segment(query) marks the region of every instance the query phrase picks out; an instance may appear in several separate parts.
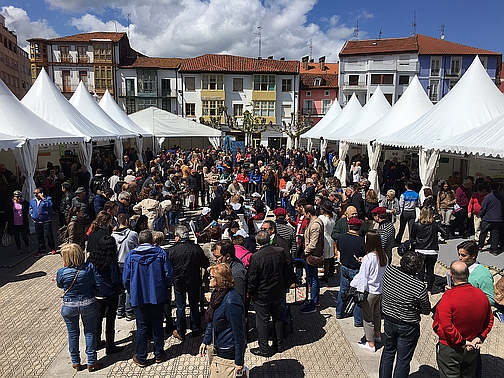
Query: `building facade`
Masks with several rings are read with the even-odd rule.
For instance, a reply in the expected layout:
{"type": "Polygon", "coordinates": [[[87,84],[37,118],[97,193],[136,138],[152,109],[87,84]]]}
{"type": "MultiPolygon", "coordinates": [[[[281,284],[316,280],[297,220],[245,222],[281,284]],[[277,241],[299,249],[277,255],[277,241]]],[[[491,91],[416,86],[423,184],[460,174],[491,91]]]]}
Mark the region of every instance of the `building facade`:
{"type": "Polygon", "coordinates": [[[417,74],[420,82],[433,103],[438,102],[458,81],[477,55],[493,81],[499,86],[503,54],[417,34],[410,37],[401,38],[366,40],[350,40],[346,42],[340,53],[340,74],[339,99],[341,104],[345,104],[355,92],[360,102],[364,105],[379,84],[388,101],[393,105],[406,89],[413,76],[417,74]]]}
{"type": "MultiPolygon", "coordinates": [[[[299,87],[299,61],[275,60],[271,58],[265,59],[257,59],[237,56],[216,54],[206,54],[201,56],[184,60],[181,64],[179,70],[182,82],[182,104],[183,116],[198,121],[207,122],[214,118],[222,118],[222,124],[226,124],[226,118],[222,108],[239,125],[243,124],[244,113],[247,111],[259,119],[264,119],[266,124],[274,125],[258,135],[255,135],[250,143],[277,146],[285,145],[287,141],[286,136],[280,132],[276,131],[284,122],[290,122],[292,113],[297,113],[296,93],[299,87]]],[[[243,140],[244,134],[236,133],[237,140],[243,140]]]]}
{"type": "Polygon", "coordinates": [[[330,108],[333,102],[338,100],[338,87],[339,63],[325,63],[325,57],[320,57],[317,65],[313,60],[310,61],[308,55],[302,58],[300,69],[299,106],[302,115],[310,118],[314,125],[318,123],[325,115],[330,108]]]}
{"type": "Polygon", "coordinates": [[[130,47],[126,33],[108,32],[92,32],[50,39],[33,38],[29,40],[30,47],[31,75],[33,82],[42,68],[46,69],[55,84],[66,97],[71,98],[81,80],[91,92],[101,97],[107,88],[112,96],[116,96],[118,70],[122,63],[135,57],[137,53],[130,47]]]}
{"type": "Polygon", "coordinates": [[[17,98],[20,99],[24,96],[31,86],[30,67],[30,61],[28,57],[28,53],[18,46],[17,41],[17,37],[14,31],[9,30],[5,25],[5,20],[4,16],[0,15],[0,77],[3,81],[17,98]]]}

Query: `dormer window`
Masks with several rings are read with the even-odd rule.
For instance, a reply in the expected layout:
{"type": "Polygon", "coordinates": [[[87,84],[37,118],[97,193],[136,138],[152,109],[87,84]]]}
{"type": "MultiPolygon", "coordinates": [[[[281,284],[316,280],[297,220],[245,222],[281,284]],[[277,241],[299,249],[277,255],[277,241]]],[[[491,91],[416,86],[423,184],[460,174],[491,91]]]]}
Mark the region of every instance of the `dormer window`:
{"type": "Polygon", "coordinates": [[[314,86],[320,86],[321,84],[322,79],[320,78],[315,78],[314,82],[314,86]]]}

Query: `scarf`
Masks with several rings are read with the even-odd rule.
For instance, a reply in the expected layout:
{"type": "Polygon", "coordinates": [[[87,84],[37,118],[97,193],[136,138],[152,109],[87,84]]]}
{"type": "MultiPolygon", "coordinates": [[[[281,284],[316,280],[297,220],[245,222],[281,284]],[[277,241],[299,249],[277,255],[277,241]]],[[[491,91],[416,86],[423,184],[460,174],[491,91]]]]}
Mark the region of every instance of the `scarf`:
{"type": "Polygon", "coordinates": [[[205,313],[205,319],[206,323],[211,323],[213,320],[214,311],[220,306],[225,296],[232,288],[226,288],[228,289],[224,289],[216,290],[212,293],[210,303],[205,313]]]}

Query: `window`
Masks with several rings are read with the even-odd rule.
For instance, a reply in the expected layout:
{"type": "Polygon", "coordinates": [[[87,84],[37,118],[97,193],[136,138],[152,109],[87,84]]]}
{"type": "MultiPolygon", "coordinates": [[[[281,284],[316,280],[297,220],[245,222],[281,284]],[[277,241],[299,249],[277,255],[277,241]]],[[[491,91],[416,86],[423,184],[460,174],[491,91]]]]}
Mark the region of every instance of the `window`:
{"type": "Polygon", "coordinates": [[[394,75],[392,74],[372,74],[371,77],[371,84],[393,84],[393,79],[394,75]]]}
{"type": "Polygon", "coordinates": [[[441,60],[441,59],[437,57],[433,57],[432,59],[431,57],[431,76],[440,76],[441,60]]]}
{"type": "Polygon", "coordinates": [[[332,103],[331,100],[322,100],[322,108],[323,114],[327,114],[330,108],[332,103]]]}
{"type": "Polygon", "coordinates": [[[292,79],[282,79],[282,92],[288,92],[292,91],[292,79]]]}
{"type": "Polygon", "coordinates": [[[195,91],[195,77],[186,77],[185,80],[185,87],[186,91],[195,91]]]}
{"type": "Polygon", "coordinates": [[[306,95],[307,97],[311,97],[311,91],[306,91],[306,95]]]}
{"type": "Polygon", "coordinates": [[[359,81],[359,75],[349,75],[349,85],[352,86],[357,86],[359,81]]]}
{"type": "Polygon", "coordinates": [[[70,79],[70,72],[69,70],[66,70],[62,71],[62,84],[63,92],[71,92],[70,79]]]}
{"type": "Polygon", "coordinates": [[[275,101],[255,101],[254,104],[254,114],[255,116],[268,117],[274,117],[275,115],[275,101]]]}
{"type": "Polygon", "coordinates": [[[438,101],[439,97],[439,92],[438,94],[439,88],[439,81],[437,80],[433,80],[430,82],[429,94],[429,99],[434,102],[438,101]]]}
{"type": "Polygon", "coordinates": [[[127,79],[125,80],[126,92],[126,96],[135,96],[135,80],[133,79],[127,79]]]}
{"type": "Polygon", "coordinates": [[[452,76],[460,76],[461,70],[461,58],[453,58],[452,56],[451,62],[449,75],[452,76]]]}
{"type": "Polygon", "coordinates": [[[136,112],[136,108],[135,99],[131,97],[127,97],[129,98],[126,98],[125,107],[126,105],[126,113],[129,114],[136,112]]]}
{"type": "Polygon", "coordinates": [[[242,117],[243,115],[243,104],[233,104],[233,116],[236,117],[242,117]]]}
{"type": "Polygon", "coordinates": [[[88,85],[88,78],[87,71],[79,71],[79,81],[83,82],[87,89],[88,85]]]}
{"type": "Polygon", "coordinates": [[[206,100],[202,101],[202,115],[205,116],[217,116],[221,113],[219,108],[222,107],[224,102],[219,100],[206,100]]]}
{"type": "Polygon", "coordinates": [[[386,98],[390,105],[392,105],[392,96],[394,95],[390,94],[384,94],[385,98],[386,98]]]}
{"type": "Polygon", "coordinates": [[[161,109],[166,111],[171,112],[171,99],[165,98],[162,99],[162,104],[161,109]]]}
{"type": "Polygon", "coordinates": [[[303,112],[303,115],[312,114],[316,113],[315,112],[314,104],[314,100],[304,100],[303,112]]]}
{"type": "Polygon", "coordinates": [[[169,79],[161,79],[162,92],[162,96],[170,96],[171,94],[171,80],[169,79]]]}
{"type": "Polygon", "coordinates": [[[93,45],[94,49],[94,62],[108,62],[112,61],[112,55],[111,44],[109,43],[97,43],[93,45]]]}
{"type": "Polygon", "coordinates": [[[315,78],[314,82],[314,86],[318,86],[322,85],[322,79],[320,78],[315,78]]]}
{"type": "Polygon", "coordinates": [[[86,46],[77,46],[77,50],[78,58],[79,63],[84,63],[88,62],[88,59],[86,51],[86,46]]]}
{"type": "Polygon", "coordinates": [[[324,91],[324,96],[330,96],[330,92],[331,91],[328,90],[324,91]]]}
{"type": "Polygon", "coordinates": [[[290,105],[282,105],[282,117],[286,118],[290,118],[291,116],[292,110],[292,106],[290,105]]]}
{"type": "Polygon", "coordinates": [[[400,77],[399,75],[399,85],[408,85],[409,83],[409,76],[405,76],[401,75],[400,77]]]}
{"type": "Polygon", "coordinates": [[[243,91],[243,78],[233,78],[233,91],[235,91],[239,92],[243,91]]]}
{"type": "Polygon", "coordinates": [[[479,56],[481,62],[484,68],[487,69],[487,59],[489,58],[485,57],[479,56]]]}
{"type": "Polygon", "coordinates": [[[150,107],[157,107],[157,99],[145,99],[141,98],[143,99],[138,99],[138,102],[137,111],[140,110],[146,109],[150,107]]]}
{"type": "Polygon", "coordinates": [[[69,53],[69,47],[67,46],[60,46],[60,61],[63,62],[71,62],[71,57],[69,53]]]}
{"type": "Polygon", "coordinates": [[[100,89],[104,90],[108,88],[109,90],[113,90],[112,81],[112,67],[104,67],[96,66],[95,69],[95,90],[99,90],[100,89]]]}
{"type": "Polygon", "coordinates": [[[157,69],[137,69],[137,87],[138,85],[137,94],[157,94],[157,69]]]}
{"type": "Polygon", "coordinates": [[[185,116],[188,117],[195,116],[195,103],[186,103],[185,106],[185,116]]]}
{"type": "Polygon", "coordinates": [[[223,80],[223,75],[202,75],[202,90],[223,90],[224,85],[223,80]]]}
{"type": "Polygon", "coordinates": [[[275,75],[253,75],[254,90],[263,91],[275,91],[275,75]]]}

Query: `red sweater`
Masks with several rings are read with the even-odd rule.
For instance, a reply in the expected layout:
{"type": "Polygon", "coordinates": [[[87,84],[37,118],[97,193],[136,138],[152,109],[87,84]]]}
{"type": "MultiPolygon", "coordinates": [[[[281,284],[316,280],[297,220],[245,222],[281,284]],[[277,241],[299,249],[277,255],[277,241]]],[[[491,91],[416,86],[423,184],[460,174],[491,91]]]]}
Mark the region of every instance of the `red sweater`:
{"type": "Polygon", "coordinates": [[[452,347],[461,348],[464,344],[466,340],[471,341],[476,337],[481,336],[485,339],[492,327],[494,319],[488,299],[484,293],[478,288],[473,287],[470,283],[457,285],[445,293],[437,306],[433,324],[433,330],[439,337],[439,343],[452,347]]]}
{"type": "Polygon", "coordinates": [[[489,193],[486,193],[482,195],[477,192],[476,192],[474,193],[473,193],[471,198],[469,202],[468,211],[470,213],[475,214],[473,215],[478,215],[480,214],[481,204],[483,200],[483,198],[489,193]]]}

